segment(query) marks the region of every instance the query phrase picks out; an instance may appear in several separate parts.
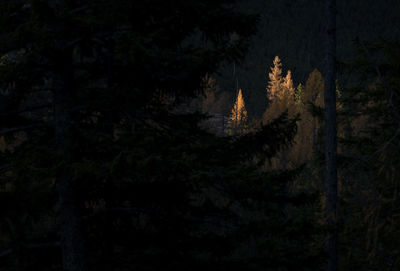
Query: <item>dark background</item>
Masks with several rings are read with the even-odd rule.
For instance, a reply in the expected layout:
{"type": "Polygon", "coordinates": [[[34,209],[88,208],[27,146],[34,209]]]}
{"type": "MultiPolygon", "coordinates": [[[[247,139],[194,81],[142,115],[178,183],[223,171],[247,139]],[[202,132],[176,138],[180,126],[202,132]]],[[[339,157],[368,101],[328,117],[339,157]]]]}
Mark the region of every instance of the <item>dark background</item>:
{"type": "MultiPolygon", "coordinates": [[[[322,72],[324,68],[324,17],[322,13],[324,2],[316,0],[289,0],[269,1],[249,0],[240,4],[240,10],[250,13],[255,13],[260,15],[257,34],[251,38],[251,45],[244,61],[235,67],[235,74],[233,64],[223,66],[217,79],[223,90],[235,92],[237,83],[242,90],[249,114],[255,117],[260,117],[266,108],[267,103],[265,90],[272,61],[277,54],[281,58],[284,75],[289,68],[291,70],[295,86],[300,83],[304,84],[308,76],[315,68],[322,72]]],[[[372,0],[357,1],[337,0],[337,57],[338,61],[346,62],[352,59],[355,52],[353,42],[357,37],[366,41],[375,41],[380,38],[393,39],[399,38],[400,32],[400,2],[395,0],[376,1],[372,0]]],[[[339,68],[338,78],[342,86],[351,82],[349,72],[339,68]]]]}

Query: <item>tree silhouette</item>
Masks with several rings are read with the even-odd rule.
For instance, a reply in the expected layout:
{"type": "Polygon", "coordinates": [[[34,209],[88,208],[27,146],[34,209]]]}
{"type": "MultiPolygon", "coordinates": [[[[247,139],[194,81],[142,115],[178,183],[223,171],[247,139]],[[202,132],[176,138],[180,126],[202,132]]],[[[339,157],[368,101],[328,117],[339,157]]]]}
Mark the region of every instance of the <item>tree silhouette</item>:
{"type": "Polygon", "coordinates": [[[337,130],[336,107],[336,31],[336,0],[325,0],[325,13],[326,18],[325,29],[326,46],[325,50],[325,89],[324,94],[325,116],[325,175],[326,197],[326,223],[328,227],[326,246],[326,250],[328,257],[326,271],[338,271],[338,243],[337,220],[337,206],[338,196],[337,191],[338,187],[337,168],[337,130]]]}
{"type": "MultiPolygon", "coordinates": [[[[62,269],[70,271],[87,270],[87,257],[85,226],[83,217],[94,210],[85,206],[88,201],[98,202],[95,191],[101,191],[102,183],[113,188],[109,176],[114,174],[107,170],[120,153],[120,141],[141,132],[152,120],[160,119],[160,123],[172,116],[161,109],[167,105],[161,97],[173,100],[177,103],[183,99],[194,96],[199,92],[201,79],[207,74],[215,71],[218,63],[223,60],[236,60],[243,56],[249,35],[254,33],[256,17],[233,12],[230,8],[234,1],[196,1],[167,3],[163,1],[131,1],[119,0],[111,2],[102,0],[86,1],[22,1],[4,0],[0,6],[1,35],[0,52],[2,63],[0,70],[2,94],[0,98],[1,108],[1,133],[9,135],[19,131],[26,131],[28,139],[11,155],[4,157],[6,164],[10,164],[13,178],[6,178],[8,184],[16,181],[41,184],[53,192],[56,188],[58,202],[47,207],[57,209],[59,223],[56,236],[60,236],[62,269]],[[207,39],[207,44],[183,43],[185,39],[197,31],[207,39]],[[238,39],[228,43],[232,32],[238,33],[238,39]],[[49,179],[53,185],[48,185],[49,179]]],[[[19,228],[21,238],[16,239],[14,246],[22,248],[24,228],[19,228]]],[[[113,199],[106,202],[106,206],[113,206],[113,199]]]]}

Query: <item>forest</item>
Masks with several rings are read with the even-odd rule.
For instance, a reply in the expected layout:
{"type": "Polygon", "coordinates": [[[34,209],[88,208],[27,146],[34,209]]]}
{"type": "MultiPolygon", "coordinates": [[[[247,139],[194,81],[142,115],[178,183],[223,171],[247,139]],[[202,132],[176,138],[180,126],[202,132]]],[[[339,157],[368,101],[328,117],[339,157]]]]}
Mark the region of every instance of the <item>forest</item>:
{"type": "Polygon", "coordinates": [[[128,271],[180,270],[191,271],[217,270],[242,271],[387,271],[400,270],[400,39],[400,6],[397,0],[374,1],[314,0],[249,1],[235,0],[0,0],[0,271],[128,271]]]}

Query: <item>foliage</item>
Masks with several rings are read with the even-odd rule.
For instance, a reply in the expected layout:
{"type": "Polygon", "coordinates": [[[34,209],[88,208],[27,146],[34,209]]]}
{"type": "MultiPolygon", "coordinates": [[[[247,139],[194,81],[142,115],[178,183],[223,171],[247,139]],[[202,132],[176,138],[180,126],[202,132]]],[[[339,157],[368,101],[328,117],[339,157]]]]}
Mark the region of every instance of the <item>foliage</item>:
{"type": "Polygon", "coordinates": [[[236,100],[232,109],[228,125],[228,134],[233,135],[242,134],[246,133],[248,129],[247,124],[248,119],[247,112],[241,89],[239,89],[236,100]]]}
{"type": "Polygon", "coordinates": [[[240,60],[244,53],[249,36],[254,33],[256,17],[239,13],[232,8],[234,1],[213,1],[205,0],[168,2],[155,0],[151,1],[19,1],[5,0],[0,3],[1,56],[0,75],[2,133],[6,136],[0,157],[2,164],[1,180],[4,185],[0,197],[4,213],[1,223],[3,270],[59,270],[70,262],[60,260],[60,246],[74,254],[74,244],[84,244],[86,255],[80,250],[78,257],[86,262],[76,267],[67,265],[68,270],[148,270],[163,269],[186,270],[218,269],[249,270],[310,270],[315,270],[320,257],[312,239],[314,223],[312,214],[301,211],[314,209],[315,197],[307,193],[292,194],[286,189],[297,171],[264,172],[253,162],[269,160],[292,142],[296,129],[296,118],[289,118],[284,114],[259,130],[237,138],[215,136],[198,127],[205,116],[198,114],[178,114],[174,111],[181,101],[200,94],[204,76],[215,71],[222,60],[240,60]],[[67,210],[70,220],[79,221],[71,231],[82,230],[83,235],[76,239],[61,232],[65,220],[57,221],[57,214],[67,210]],[[14,132],[21,131],[24,136],[14,143],[14,132]],[[66,184],[69,193],[59,193],[66,184]],[[230,38],[233,33],[239,38],[234,40],[230,38]]]}
{"type": "Polygon", "coordinates": [[[351,242],[352,246],[346,246],[346,252],[341,264],[347,269],[354,268],[367,268],[371,270],[391,270],[398,269],[400,265],[397,242],[399,221],[397,215],[398,203],[398,135],[399,119],[397,113],[399,107],[397,90],[399,86],[399,42],[383,41],[370,44],[357,40],[358,56],[351,66],[359,75],[360,81],[352,87],[346,88],[342,91],[345,123],[347,127],[345,136],[342,140],[341,174],[343,179],[342,194],[343,225],[342,232],[344,242],[351,242]]]}
{"type": "MultiPolygon", "coordinates": [[[[276,56],[274,60],[273,65],[269,74],[270,79],[268,83],[267,90],[269,96],[270,102],[268,107],[264,113],[262,121],[264,123],[268,123],[277,118],[286,111],[290,118],[294,118],[298,114],[298,110],[295,101],[295,92],[294,85],[292,79],[291,71],[289,69],[286,76],[283,79],[282,74],[282,65],[278,56],[276,56]]],[[[290,162],[290,157],[288,160],[287,150],[284,150],[279,156],[272,160],[272,168],[279,169],[286,169],[288,166],[291,167],[290,162]]]]}
{"type": "Polygon", "coordinates": [[[280,58],[276,55],[273,62],[273,66],[269,69],[271,69],[271,71],[268,75],[269,77],[269,81],[266,89],[267,93],[269,99],[272,100],[277,96],[281,95],[282,90],[283,88],[284,80],[282,77],[282,66],[280,58]]]}

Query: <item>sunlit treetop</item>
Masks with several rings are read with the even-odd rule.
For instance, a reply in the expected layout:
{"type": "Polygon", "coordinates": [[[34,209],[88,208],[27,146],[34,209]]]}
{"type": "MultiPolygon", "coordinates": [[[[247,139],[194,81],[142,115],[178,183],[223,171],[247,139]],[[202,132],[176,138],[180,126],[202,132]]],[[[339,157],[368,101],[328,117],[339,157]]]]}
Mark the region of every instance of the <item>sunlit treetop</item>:
{"type": "Polygon", "coordinates": [[[242,122],[247,120],[247,111],[245,107],[245,103],[243,98],[242,91],[243,90],[239,89],[236,101],[235,102],[233,109],[232,108],[230,119],[235,122],[242,122]]]}
{"type": "Polygon", "coordinates": [[[286,77],[284,79],[284,84],[283,84],[285,89],[291,94],[294,94],[295,90],[292,78],[292,75],[290,70],[288,70],[286,77]]]}
{"type": "Polygon", "coordinates": [[[240,88],[234,105],[232,109],[229,121],[229,129],[228,133],[232,135],[241,134],[245,133],[247,130],[247,122],[248,116],[247,111],[245,107],[245,103],[243,98],[242,91],[240,88]]]}
{"type": "Polygon", "coordinates": [[[269,74],[269,81],[266,89],[267,93],[269,99],[272,99],[278,95],[278,93],[282,88],[284,81],[282,77],[282,66],[280,58],[276,55],[275,58],[273,62],[273,66],[271,67],[271,71],[269,74]]]}

